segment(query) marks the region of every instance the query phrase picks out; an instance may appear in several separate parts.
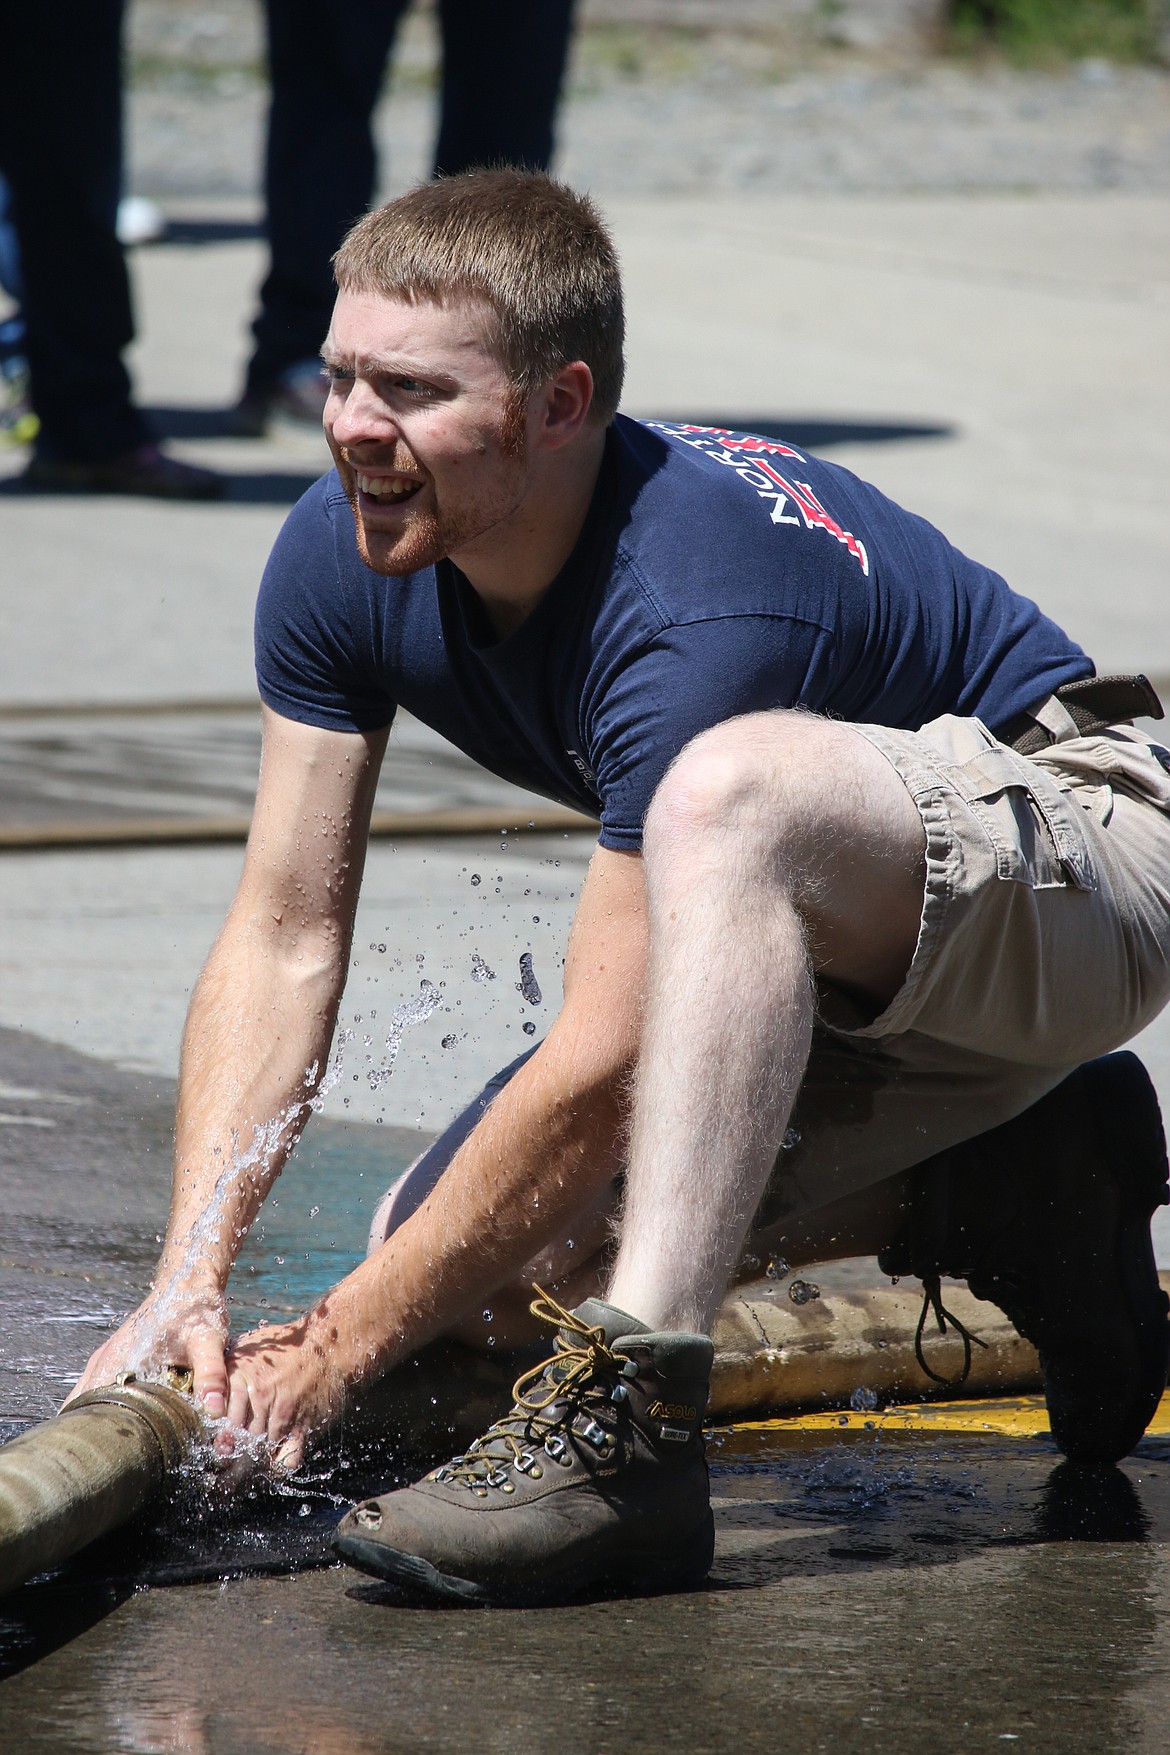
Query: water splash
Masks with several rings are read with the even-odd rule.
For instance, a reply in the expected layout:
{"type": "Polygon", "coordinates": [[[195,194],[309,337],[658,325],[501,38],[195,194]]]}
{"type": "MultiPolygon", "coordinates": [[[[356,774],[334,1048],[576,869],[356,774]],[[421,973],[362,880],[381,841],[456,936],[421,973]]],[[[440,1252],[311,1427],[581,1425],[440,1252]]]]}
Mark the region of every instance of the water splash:
{"type": "Polygon", "coordinates": [[[439,988],[425,977],[420,984],[420,992],[417,998],[396,1008],[391,1018],[385,1046],[385,1057],[381,1066],[371,1066],[366,1074],[370,1089],[376,1091],[391,1077],[405,1031],[427,1020],[435,1011],[443,1008],[445,1003],[439,988]]]}
{"type": "Polygon", "coordinates": [[[518,988],[526,1002],[535,1007],[541,1005],[543,996],[533,968],[533,958],[531,952],[524,952],[520,959],[520,980],[518,988]]]}
{"type": "Polygon", "coordinates": [[[768,1279],[777,1282],[784,1280],[791,1271],[790,1265],[782,1256],[769,1260],[765,1269],[765,1274],[768,1279]]]}
{"type": "MultiPolygon", "coordinates": [[[[253,1125],[251,1142],[245,1146],[233,1132],[231,1150],[216,1177],[202,1209],[190,1229],[177,1264],[169,1276],[168,1285],[155,1302],[151,1334],[145,1336],[136,1356],[129,1361],[129,1367],[148,1380],[164,1372],[171,1361],[158,1355],[157,1348],[172,1319],[183,1309],[188,1284],[199,1278],[208,1258],[217,1254],[224,1244],[228,1210],[244,1185],[264,1183],[273,1161],[288,1156],[318,1098],[327,1087],[328,1073],[317,1086],[318,1062],[305,1070],[304,1085],[314,1096],[296,1098],[267,1123],[253,1125]]],[[[245,1232],[245,1226],[231,1240],[237,1247],[245,1232]]],[[[226,1316],[222,1320],[223,1340],[228,1340],[226,1316]]],[[[340,1055],[331,1071],[340,1077],[340,1055]]],[[[213,1154],[223,1159],[223,1151],[213,1147],[213,1154]]]]}
{"type": "Polygon", "coordinates": [[[798,1279],[792,1282],[788,1289],[789,1300],[795,1305],[802,1306],[820,1298],[820,1289],[814,1283],[798,1279]]]}
{"type": "Polygon", "coordinates": [[[478,952],[473,952],[471,962],[471,978],[475,982],[480,984],[496,980],[496,974],[487,964],[483,958],[478,952]]]}

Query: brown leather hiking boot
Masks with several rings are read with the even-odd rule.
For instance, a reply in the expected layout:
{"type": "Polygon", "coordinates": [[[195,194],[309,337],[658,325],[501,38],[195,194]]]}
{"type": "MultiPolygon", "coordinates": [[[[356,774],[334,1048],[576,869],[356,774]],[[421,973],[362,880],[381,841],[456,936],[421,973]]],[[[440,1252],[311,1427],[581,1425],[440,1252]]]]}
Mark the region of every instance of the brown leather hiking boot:
{"type": "Polygon", "coordinates": [[[1170,1343],[1166,1294],[1160,1289],[1149,1231],[1152,1213],[1168,1200],[1166,1145],[1156,1096],[1144,1066],[1126,1051],[1086,1063],[1022,1115],[919,1165],[906,1228],[877,1259],[885,1273],[918,1275],[941,1323],[940,1274],[965,1279],[973,1295],[996,1303],[1039,1352],[1053,1438],[1071,1460],[1087,1463],[1113,1463],[1130,1452],[1143,1435],[1165,1389],[1170,1343]]]}
{"type": "Polygon", "coordinates": [[[594,1299],[570,1313],[538,1289],[532,1312],[558,1328],[553,1356],[516,1381],[514,1408],[461,1455],[412,1486],[357,1505],[342,1521],[334,1538],[337,1553],[350,1564],[424,1594],[464,1604],[541,1604],[565,1600],[591,1584],[614,1583],[633,1590],[683,1588],[702,1582],[711,1564],[714,1538],[702,1430],[713,1348],[704,1335],[651,1332],[623,1312],[594,1299]]]}

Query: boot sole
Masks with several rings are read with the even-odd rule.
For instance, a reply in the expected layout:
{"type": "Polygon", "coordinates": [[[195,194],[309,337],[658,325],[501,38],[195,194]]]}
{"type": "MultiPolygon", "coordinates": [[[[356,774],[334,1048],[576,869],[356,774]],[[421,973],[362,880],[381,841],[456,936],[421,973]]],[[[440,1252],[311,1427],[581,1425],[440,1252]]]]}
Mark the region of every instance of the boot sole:
{"type": "Polygon", "coordinates": [[[1143,1435],[1158,1406],[1170,1366],[1170,1301],[1159,1286],[1150,1230],[1151,1216],[1170,1194],[1164,1132],[1157,1098],[1141,1060],[1125,1051],[1096,1063],[1096,1097],[1112,1120],[1112,1129],[1104,1138],[1104,1160],[1117,1189],[1121,1209],[1117,1247],[1117,1270],[1134,1332],[1139,1359],[1138,1378],[1150,1387],[1136,1404],[1130,1422],[1107,1432],[1105,1421],[1096,1432],[1086,1431],[1084,1419],[1066,1418],[1049,1405],[1050,1424],[1055,1441],[1070,1460],[1080,1463],[1115,1463],[1130,1453],[1143,1435]]]}
{"type": "Polygon", "coordinates": [[[634,1595],[693,1589],[704,1583],[714,1556],[714,1522],[709,1510],[705,1521],[685,1545],[689,1550],[681,1560],[676,1552],[668,1564],[658,1556],[631,1551],[596,1562],[586,1562],[524,1585],[488,1585],[442,1571],[424,1558],[352,1535],[335,1536],[332,1547],[341,1559],[351,1566],[429,1598],[468,1607],[510,1606],[535,1607],[566,1602],[594,1585],[617,1585],[634,1595]]]}

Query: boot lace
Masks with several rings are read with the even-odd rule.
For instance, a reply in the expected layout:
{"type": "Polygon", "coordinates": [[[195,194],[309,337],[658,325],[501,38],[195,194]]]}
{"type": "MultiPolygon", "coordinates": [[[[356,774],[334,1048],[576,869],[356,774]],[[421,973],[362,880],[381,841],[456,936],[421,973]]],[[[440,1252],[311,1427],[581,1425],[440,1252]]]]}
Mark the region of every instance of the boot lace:
{"type": "Polygon", "coordinates": [[[623,1380],[637,1375],[634,1362],[607,1346],[604,1328],[589,1326],[538,1286],[532,1288],[538,1295],[529,1308],[534,1316],[556,1329],[553,1355],[521,1375],[513,1384],[513,1409],[494,1424],[462,1454],[433,1472],[430,1479],[447,1484],[462,1484],[482,1497],[492,1490],[515,1491],[511,1470],[540,1479],[546,1460],[568,1467],[572,1455],[566,1432],[580,1415],[584,1417],[574,1431],[603,1457],[613,1448],[612,1407],[626,1400],[628,1390],[623,1380]],[[605,1424],[594,1416],[609,1411],[605,1424]]]}
{"type": "Polygon", "coordinates": [[[973,1345],[986,1349],[987,1343],[969,1331],[961,1321],[942,1304],[940,1274],[935,1273],[922,1276],[924,1300],[916,1331],[914,1345],[916,1359],[924,1374],[933,1381],[947,1387],[957,1387],[966,1382],[971,1370],[973,1345]],[[926,1360],[923,1344],[924,1331],[928,1316],[932,1311],[935,1316],[938,1332],[945,1335],[948,1325],[961,1337],[964,1350],[963,1367],[956,1376],[949,1377],[935,1371],[926,1360]]]}

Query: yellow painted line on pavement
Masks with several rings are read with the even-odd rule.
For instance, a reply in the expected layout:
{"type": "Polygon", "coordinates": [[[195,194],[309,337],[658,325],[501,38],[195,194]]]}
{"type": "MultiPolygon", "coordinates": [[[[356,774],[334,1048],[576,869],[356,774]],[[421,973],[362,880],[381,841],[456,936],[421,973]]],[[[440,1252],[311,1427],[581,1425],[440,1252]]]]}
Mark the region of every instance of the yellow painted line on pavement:
{"type": "MultiPolygon", "coordinates": [[[[1022,1397],[904,1405],[865,1412],[846,1410],[809,1412],[757,1421],[735,1421],[731,1431],[783,1434],[877,1431],[882,1433],[981,1434],[1028,1439],[1049,1433],[1049,1424],[1042,1396],[1022,1397]]],[[[1170,1435],[1170,1393],[1164,1396],[1147,1430],[1149,1436],[1170,1435]]]]}

